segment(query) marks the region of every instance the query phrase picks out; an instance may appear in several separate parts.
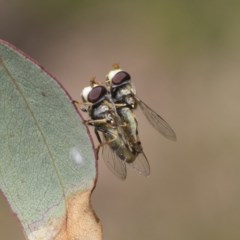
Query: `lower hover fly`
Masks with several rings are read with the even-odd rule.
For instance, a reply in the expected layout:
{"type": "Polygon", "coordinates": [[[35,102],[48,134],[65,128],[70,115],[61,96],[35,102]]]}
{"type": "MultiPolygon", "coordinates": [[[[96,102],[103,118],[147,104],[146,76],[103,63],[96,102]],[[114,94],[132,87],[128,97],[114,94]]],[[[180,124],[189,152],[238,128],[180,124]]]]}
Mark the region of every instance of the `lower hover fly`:
{"type": "Polygon", "coordinates": [[[147,160],[143,152],[139,153],[132,151],[129,145],[128,139],[125,137],[123,129],[125,124],[122,125],[122,121],[117,114],[115,107],[110,98],[107,90],[105,86],[98,84],[93,79],[90,86],[83,88],[81,96],[82,96],[83,104],[81,111],[88,112],[90,119],[85,121],[88,125],[94,126],[94,130],[99,143],[97,150],[98,155],[100,147],[102,147],[103,153],[103,158],[106,164],[109,168],[115,175],[121,179],[125,179],[127,175],[126,165],[130,166],[137,170],[139,174],[143,175],[148,176],[150,172],[150,168],[147,160]],[[103,141],[99,134],[102,133],[103,141]]]}
{"type": "Polygon", "coordinates": [[[117,112],[121,119],[126,123],[126,127],[124,128],[125,134],[127,138],[131,148],[133,152],[141,152],[142,150],[141,142],[139,141],[138,130],[138,126],[137,121],[132,111],[139,106],[142,111],[151,125],[158,131],[167,138],[174,141],[176,140],[176,135],[174,131],[166,121],[154,111],[146,104],[136,96],[136,92],[131,80],[130,74],[120,69],[118,65],[113,65],[114,69],[110,71],[107,75],[106,84],[108,86],[110,94],[115,106],[116,106],[117,112]]]}

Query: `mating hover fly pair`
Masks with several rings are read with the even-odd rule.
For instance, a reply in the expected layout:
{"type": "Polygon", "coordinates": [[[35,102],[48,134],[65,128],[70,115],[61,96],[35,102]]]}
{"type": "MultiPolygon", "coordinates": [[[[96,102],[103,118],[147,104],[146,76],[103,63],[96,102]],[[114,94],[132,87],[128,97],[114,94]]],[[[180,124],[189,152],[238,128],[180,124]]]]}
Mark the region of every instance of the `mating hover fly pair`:
{"type": "Polygon", "coordinates": [[[127,170],[126,165],[130,166],[140,174],[146,176],[150,175],[150,167],[146,156],[143,151],[141,143],[139,139],[138,130],[138,123],[133,111],[139,106],[151,125],[168,139],[172,140],[176,140],[176,135],[168,123],[136,96],[136,92],[133,86],[130,75],[126,72],[120,69],[118,65],[114,65],[114,69],[107,74],[107,78],[104,84],[96,82],[95,80],[90,80],[90,86],[86,87],[82,90],[82,98],[83,102],[81,107],[81,111],[88,112],[90,119],[85,121],[88,125],[94,126],[95,133],[99,142],[97,153],[99,153],[100,146],[102,147],[103,153],[103,158],[106,164],[115,175],[121,179],[125,179],[127,175],[127,170]]]}

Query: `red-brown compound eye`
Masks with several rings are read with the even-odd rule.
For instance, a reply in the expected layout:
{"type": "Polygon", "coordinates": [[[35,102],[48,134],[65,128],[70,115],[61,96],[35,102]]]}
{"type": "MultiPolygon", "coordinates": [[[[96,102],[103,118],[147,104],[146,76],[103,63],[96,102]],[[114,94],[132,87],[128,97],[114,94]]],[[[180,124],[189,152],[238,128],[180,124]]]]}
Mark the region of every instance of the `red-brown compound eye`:
{"type": "Polygon", "coordinates": [[[107,89],[103,86],[97,86],[95,87],[89,92],[88,97],[88,101],[92,103],[95,103],[105,96],[107,93],[107,89]]]}
{"type": "Polygon", "coordinates": [[[131,77],[130,76],[127,72],[123,71],[121,71],[117,73],[112,79],[112,83],[115,85],[120,85],[124,83],[125,82],[126,82],[130,81],[131,77]]]}

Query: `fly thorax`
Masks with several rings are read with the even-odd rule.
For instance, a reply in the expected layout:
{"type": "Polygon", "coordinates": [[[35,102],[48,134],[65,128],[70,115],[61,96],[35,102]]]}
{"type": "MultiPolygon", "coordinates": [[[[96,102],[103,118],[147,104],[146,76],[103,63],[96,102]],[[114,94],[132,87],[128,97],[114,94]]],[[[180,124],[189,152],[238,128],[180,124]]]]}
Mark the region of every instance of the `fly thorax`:
{"type": "Polygon", "coordinates": [[[124,98],[126,96],[132,93],[131,92],[131,91],[128,85],[126,84],[127,85],[120,86],[114,89],[114,98],[118,101],[122,101],[124,98]]]}
{"type": "Polygon", "coordinates": [[[131,108],[131,109],[135,108],[136,102],[135,104],[135,99],[132,93],[131,88],[127,85],[123,85],[125,86],[120,87],[117,89],[116,90],[114,96],[114,100],[115,102],[119,102],[127,104],[127,106],[131,108]]]}
{"type": "Polygon", "coordinates": [[[105,105],[102,104],[96,107],[94,107],[93,111],[93,115],[92,113],[94,119],[103,119],[107,117],[108,117],[109,113],[109,107],[105,105]]]}

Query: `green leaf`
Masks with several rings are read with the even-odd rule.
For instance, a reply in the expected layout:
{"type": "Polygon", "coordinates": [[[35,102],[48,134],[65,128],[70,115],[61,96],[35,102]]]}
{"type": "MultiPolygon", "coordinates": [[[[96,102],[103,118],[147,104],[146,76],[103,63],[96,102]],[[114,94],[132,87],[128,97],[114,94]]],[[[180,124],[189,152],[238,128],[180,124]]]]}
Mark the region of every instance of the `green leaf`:
{"type": "Polygon", "coordinates": [[[27,238],[31,240],[42,239],[46,240],[55,239],[67,240],[76,239],[101,239],[101,229],[95,218],[90,206],[90,196],[96,180],[96,163],[92,144],[87,129],[81,119],[70,98],[60,85],[41,67],[35,63],[27,56],[6,42],[0,40],[0,188],[6,197],[12,209],[16,214],[22,225],[27,238]]]}

